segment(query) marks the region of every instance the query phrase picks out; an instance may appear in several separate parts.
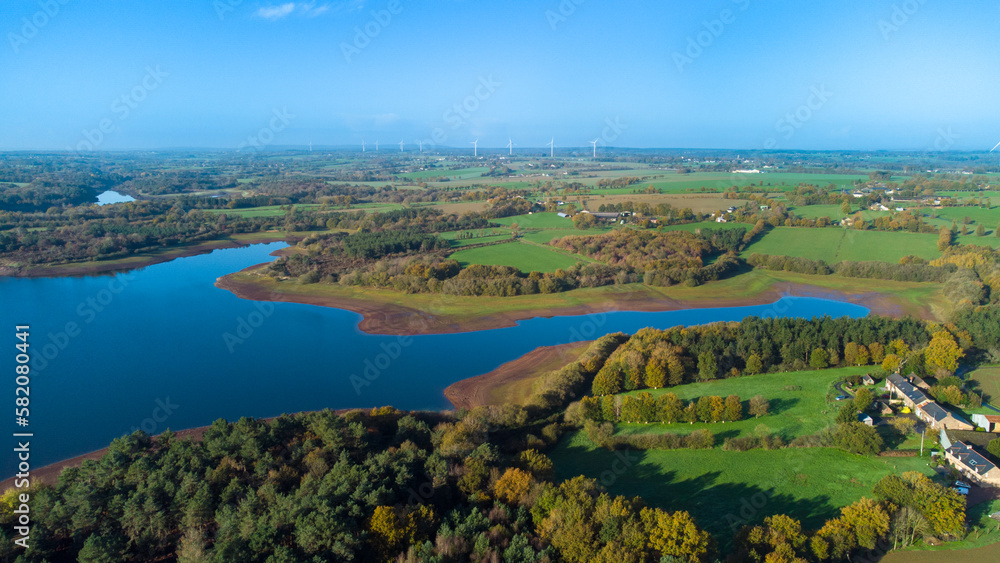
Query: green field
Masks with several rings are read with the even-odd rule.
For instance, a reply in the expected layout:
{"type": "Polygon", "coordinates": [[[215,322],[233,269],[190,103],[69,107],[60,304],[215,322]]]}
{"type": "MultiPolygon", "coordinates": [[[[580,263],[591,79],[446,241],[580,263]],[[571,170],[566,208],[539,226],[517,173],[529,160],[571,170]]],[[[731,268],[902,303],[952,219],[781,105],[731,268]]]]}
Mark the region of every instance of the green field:
{"type": "Polygon", "coordinates": [[[504,265],[514,267],[524,272],[538,271],[543,272],[552,272],[561,268],[568,268],[585,259],[581,257],[573,257],[549,248],[524,242],[514,242],[506,244],[501,244],[457,251],[449,256],[458,260],[463,267],[472,264],[504,265]]]}
{"type": "Polygon", "coordinates": [[[814,260],[824,260],[830,265],[844,260],[855,261],[873,261],[898,262],[903,256],[914,255],[930,260],[941,256],[937,248],[938,235],[932,234],[900,232],[861,231],[831,227],[823,228],[777,227],[744,250],[743,256],[747,257],[753,253],[802,257],[814,260]]]}
{"type": "Polygon", "coordinates": [[[690,400],[705,396],[716,395],[721,396],[736,395],[740,397],[746,410],[749,399],[755,395],[762,395],[771,402],[771,414],[760,418],[749,418],[741,421],[725,423],[619,424],[617,429],[621,434],[674,433],[686,434],[699,429],[707,429],[715,433],[720,444],[723,439],[752,435],[759,424],[766,426],[769,433],[780,435],[787,441],[799,436],[813,434],[826,427],[834,424],[839,404],[831,400],[832,385],[841,378],[851,375],[861,375],[871,371],[872,366],[766,374],[687,384],[659,390],[644,390],[656,396],[666,393],[673,393],[683,400],[690,400]],[[785,386],[799,386],[801,390],[787,390],[785,386]]]}
{"type": "Polygon", "coordinates": [[[701,222],[663,226],[662,229],[666,231],[681,231],[694,232],[700,229],[717,229],[715,230],[742,228],[749,230],[753,228],[752,224],[733,222],[718,223],[713,221],[701,222]]]}
{"type": "Polygon", "coordinates": [[[909,471],[919,471],[929,475],[933,473],[924,457],[866,458],[827,448],[792,448],[738,452],[687,449],[613,452],[594,446],[582,431],[565,436],[549,455],[555,464],[557,481],[580,475],[598,479],[611,494],[642,497],[648,504],[670,510],[688,510],[700,525],[723,542],[722,552],[730,547],[728,543],[745,521],[755,523],[772,514],[786,514],[802,520],[806,529],[818,528],[828,519],[838,516],[840,508],[871,494],[873,486],[884,476],[909,471]]]}
{"type": "MultiPolygon", "coordinates": [[[[823,205],[813,205],[797,207],[790,207],[796,216],[812,219],[816,219],[820,217],[827,217],[833,220],[839,221],[848,216],[843,213],[839,204],[825,204],[823,205]]],[[[871,220],[881,216],[886,216],[892,213],[888,211],[874,211],[865,209],[860,211],[862,216],[866,220],[871,220]]],[[[858,206],[854,205],[852,208],[851,216],[859,211],[858,206]]]]}
{"type": "MultiPolygon", "coordinates": [[[[245,208],[229,209],[212,209],[204,210],[208,213],[223,214],[244,217],[263,217],[284,216],[286,211],[282,206],[266,206],[245,208]]],[[[318,204],[300,204],[295,206],[304,209],[316,209],[321,206],[318,204]]]]}
{"type": "Polygon", "coordinates": [[[473,167],[454,170],[442,169],[434,169],[400,174],[399,177],[414,180],[419,180],[427,178],[432,178],[445,177],[453,179],[467,179],[479,177],[485,172],[489,171],[489,167],[473,167]]]}
{"type": "Polygon", "coordinates": [[[602,227],[583,230],[573,228],[551,229],[547,229],[529,232],[522,237],[526,240],[541,244],[546,244],[552,240],[567,236],[585,236],[605,233],[613,230],[609,227],[602,227]]]}
{"type": "Polygon", "coordinates": [[[974,384],[977,391],[984,393],[984,403],[988,403],[1000,407],[1000,367],[982,367],[968,374],[967,379],[974,384]]]}
{"type": "Polygon", "coordinates": [[[565,217],[560,217],[554,212],[541,212],[535,213],[494,219],[493,222],[504,225],[509,226],[515,223],[522,229],[573,228],[573,223],[571,218],[565,217]]]}

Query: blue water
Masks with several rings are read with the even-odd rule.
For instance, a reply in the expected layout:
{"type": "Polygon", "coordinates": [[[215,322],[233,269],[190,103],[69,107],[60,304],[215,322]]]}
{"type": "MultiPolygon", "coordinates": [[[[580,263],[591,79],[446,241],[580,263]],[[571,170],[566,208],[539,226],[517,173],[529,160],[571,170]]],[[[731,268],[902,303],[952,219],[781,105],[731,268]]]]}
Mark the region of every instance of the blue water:
{"type": "Polygon", "coordinates": [[[134,197],[114,191],[110,190],[103,192],[97,196],[97,205],[105,205],[117,203],[122,203],[135,201],[134,197]]]}
{"type": "MultiPolygon", "coordinates": [[[[649,313],[621,312],[594,315],[529,319],[509,328],[468,333],[406,337],[364,334],[357,327],[361,317],[349,311],[288,303],[261,303],[243,300],[212,285],[218,277],[270,259],[269,253],[285,245],[279,243],[224,250],[182,259],[115,276],[28,279],[0,278],[0,334],[8,343],[6,352],[0,351],[0,365],[14,366],[15,325],[29,324],[32,361],[30,421],[33,466],[37,467],[106,446],[114,438],[140,427],[151,433],[205,425],[219,418],[262,417],[315,409],[390,405],[406,409],[450,409],[441,391],[455,381],[487,372],[540,346],[578,341],[617,331],[632,332],[647,326],[661,327],[739,320],[747,316],[864,316],[869,311],[861,306],[830,300],[787,297],[771,305],[649,313]]],[[[0,427],[11,433],[21,431],[14,422],[14,375],[5,378],[7,420],[0,416],[0,427]]],[[[0,455],[2,477],[15,473],[13,455],[0,455]]]]}

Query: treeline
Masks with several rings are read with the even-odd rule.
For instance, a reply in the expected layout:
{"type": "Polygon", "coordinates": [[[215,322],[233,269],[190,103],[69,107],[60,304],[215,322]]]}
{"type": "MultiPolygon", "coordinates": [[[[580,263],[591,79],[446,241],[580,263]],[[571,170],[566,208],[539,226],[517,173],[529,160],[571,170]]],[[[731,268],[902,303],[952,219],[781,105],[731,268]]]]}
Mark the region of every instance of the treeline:
{"type": "Polygon", "coordinates": [[[553,464],[543,452],[525,445],[525,427],[492,427],[495,418],[485,411],[473,411],[456,420],[383,408],[337,415],[328,411],[277,418],[269,422],[242,419],[234,424],[216,420],[200,441],[178,439],[169,432],[153,440],[140,432],[114,441],[103,458],[63,472],[56,485],[31,489],[31,549],[23,550],[13,543],[17,489],[5,494],[0,505],[0,557],[8,561],[149,561],[153,560],[269,562],[284,561],[564,561],[581,563],[625,557],[635,561],[712,561],[716,543],[688,514],[646,507],[641,499],[610,496],[594,480],[579,477],[552,484],[553,464]]]}
{"type": "MultiPolygon", "coordinates": [[[[664,423],[668,424],[682,422],[690,423],[701,422],[709,423],[738,421],[744,419],[744,406],[739,396],[731,395],[724,398],[720,396],[705,396],[685,402],[672,393],[665,393],[655,397],[651,393],[643,392],[634,395],[606,395],[602,397],[584,397],[580,403],[580,417],[597,422],[628,423],[664,423]]],[[[748,402],[747,411],[751,416],[758,417],[768,414],[769,402],[762,396],[756,396],[748,402]]]]}
{"type": "Polygon", "coordinates": [[[737,535],[735,559],[739,561],[797,562],[814,561],[822,562],[852,560],[853,555],[876,561],[890,550],[910,546],[920,541],[956,538],[963,533],[966,515],[966,500],[957,492],[934,482],[920,472],[905,472],[900,475],[889,475],[881,479],[873,489],[873,498],[866,497],[841,509],[841,513],[813,532],[803,530],[801,522],[786,515],[767,516],[760,525],[744,525],[737,535]]]}
{"type": "Polygon", "coordinates": [[[591,393],[596,396],[613,395],[621,392],[649,388],[662,388],[690,382],[762,373],[844,365],[867,365],[907,361],[907,368],[919,374],[954,359],[955,354],[972,345],[969,334],[957,326],[937,327],[933,336],[950,337],[953,347],[944,342],[928,357],[923,352],[933,338],[924,322],[910,318],[898,319],[870,316],[858,319],[821,317],[812,320],[750,317],[742,321],[662,330],[647,328],[637,332],[613,352],[594,379],[591,393]],[[824,365],[818,367],[813,361],[816,350],[824,351],[824,365]],[[957,333],[961,346],[950,336],[957,333]]]}
{"type": "Polygon", "coordinates": [[[753,253],[746,260],[748,264],[756,268],[768,270],[823,275],[837,274],[845,277],[875,279],[912,282],[943,282],[959,268],[953,265],[938,266],[922,263],[911,257],[905,262],[895,264],[887,262],[873,261],[856,262],[852,261],[842,261],[832,266],[821,260],[812,260],[807,258],[757,254],[753,253]]]}

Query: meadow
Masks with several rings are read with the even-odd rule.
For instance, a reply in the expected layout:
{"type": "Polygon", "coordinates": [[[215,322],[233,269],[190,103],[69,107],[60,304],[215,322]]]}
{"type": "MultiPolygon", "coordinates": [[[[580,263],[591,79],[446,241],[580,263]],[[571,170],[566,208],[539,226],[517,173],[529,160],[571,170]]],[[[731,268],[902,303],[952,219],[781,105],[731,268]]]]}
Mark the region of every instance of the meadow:
{"type": "Polygon", "coordinates": [[[583,257],[576,257],[542,246],[518,241],[509,243],[462,250],[451,254],[450,258],[457,260],[463,267],[472,264],[481,264],[511,266],[527,273],[532,271],[551,272],[561,268],[568,268],[580,261],[588,261],[583,257]]]}
{"type": "Polygon", "coordinates": [[[762,395],[770,401],[770,414],[759,418],[750,417],[740,421],[725,423],[617,424],[619,434],[647,434],[670,433],[687,434],[696,430],[707,429],[715,433],[720,444],[723,439],[754,435],[762,425],[768,434],[778,434],[788,442],[798,436],[809,435],[833,424],[840,404],[832,400],[833,384],[845,376],[862,375],[872,370],[872,366],[764,374],[688,384],[657,390],[643,390],[657,396],[672,392],[685,401],[713,395],[721,396],[736,395],[740,397],[746,413],[748,400],[755,395],[762,395]]]}
{"type": "Polygon", "coordinates": [[[937,248],[938,235],[921,233],[873,231],[860,231],[849,229],[834,228],[776,227],[745,249],[742,254],[745,258],[754,253],[808,258],[814,260],[824,260],[830,265],[844,260],[855,261],[873,261],[897,262],[904,256],[913,255],[930,260],[941,256],[937,248]]]}
{"type": "MultiPolygon", "coordinates": [[[[594,445],[583,431],[566,435],[549,455],[554,462],[557,481],[581,474],[596,479],[611,493],[628,497],[640,496],[650,505],[672,510],[688,510],[701,526],[726,542],[747,522],[758,523],[771,514],[787,514],[802,521],[806,529],[817,529],[828,519],[838,516],[840,508],[872,494],[872,488],[883,476],[909,471],[918,471],[929,475],[933,473],[926,457],[864,457],[829,448],[793,448],[732,452],[719,449],[699,450],[686,449],[612,452],[594,445]]],[[[722,545],[723,553],[730,546],[722,545]]]]}

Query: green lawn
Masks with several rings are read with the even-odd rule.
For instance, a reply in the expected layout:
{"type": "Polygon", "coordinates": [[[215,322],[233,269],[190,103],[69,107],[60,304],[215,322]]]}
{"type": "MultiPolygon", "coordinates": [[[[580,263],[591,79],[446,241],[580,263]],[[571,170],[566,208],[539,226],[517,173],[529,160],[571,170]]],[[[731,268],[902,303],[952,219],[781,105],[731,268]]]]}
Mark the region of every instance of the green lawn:
{"type": "Polygon", "coordinates": [[[855,261],[873,261],[898,262],[903,256],[914,255],[927,259],[938,258],[941,253],[936,249],[938,235],[932,234],[900,232],[862,231],[832,227],[822,228],[777,227],[748,247],[743,253],[744,258],[754,253],[800,257],[825,261],[830,265],[844,260],[855,261]]]}
{"type": "Polygon", "coordinates": [[[483,264],[512,266],[524,272],[536,271],[543,272],[552,272],[558,269],[570,267],[577,263],[578,259],[545,247],[523,242],[510,243],[463,250],[454,253],[449,256],[459,261],[462,266],[466,266],[470,264],[483,264]]]}
{"type": "MultiPolygon", "coordinates": [[[[720,447],[723,439],[753,434],[758,425],[765,425],[771,433],[778,433],[787,441],[799,436],[813,434],[826,427],[834,424],[839,404],[832,400],[832,384],[844,376],[864,374],[872,370],[872,366],[764,374],[688,384],[658,390],[644,390],[656,396],[666,393],[674,393],[681,399],[687,401],[704,396],[716,395],[724,397],[735,394],[743,401],[745,413],[750,398],[756,395],[762,395],[770,401],[771,409],[768,416],[727,423],[619,424],[618,431],[623,434],[670,433],[686,434],[699,429],[707,429],[715,433],[720,447]],[[799,386],[801,390],[788,390],[787,386],[799,386]]],[[[635,391],[627,394],[635,394],[643,391],[635,391]]]]}
{"type": "Polygon", "coordinates": [[[755,523],[772,514],[787,514],[801,520],[806,529],[817,529],[828,519],[838,516],[840,508],[871,494],[873,486],[884,476],[910,470],[933,474],[925,458],[866,458],[827,448],[792,448],[735,452],[690,449],[611,452],[594,446],[582,431],[565,436],[549,455],[554,462],[557,481],[580,475],[598,479],[609,492],[630,497],[640,495],[648,504],[670,510],[688,510],[696,519],[698,524],[716,536],[724,553],[730,548],[732,537],[745,522],[755,523]]]}

